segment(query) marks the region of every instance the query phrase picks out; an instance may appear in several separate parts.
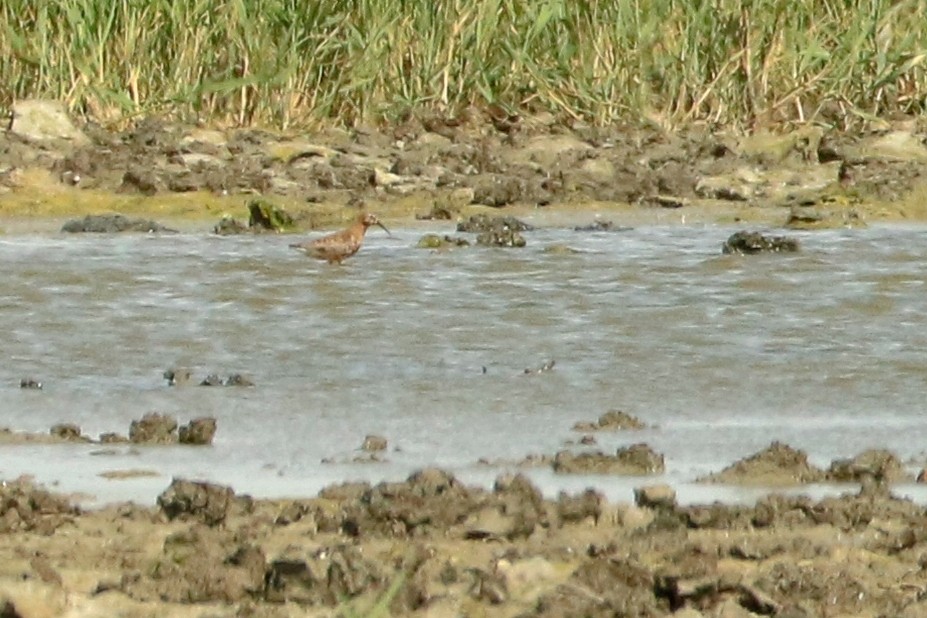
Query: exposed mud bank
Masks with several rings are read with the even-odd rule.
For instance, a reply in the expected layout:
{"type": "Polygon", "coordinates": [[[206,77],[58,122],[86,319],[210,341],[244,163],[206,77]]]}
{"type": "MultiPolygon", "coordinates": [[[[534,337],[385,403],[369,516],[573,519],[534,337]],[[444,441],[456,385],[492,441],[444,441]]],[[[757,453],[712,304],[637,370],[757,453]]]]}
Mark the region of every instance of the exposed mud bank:
{"type": "Polygon", "coordinates": [[[604,128],[563,124],[546,115],[523,120],[516,126],[498,127],[491,118],[474,115],[463,119],[411,117],[398,126],[328,130],[313,134],[285,135],[257,129],[218,130],[168,124],[150,118],[121,134],[92,126],[43,127],[40,140],[28,126],[0,132],[0,217],[62,217],[104,212],[193,220],[246,217],[245,201],[259,194],[291,211],[296,229],[335,225],[352,218],[359,207],[368,207],[388,218],[461,218],[486,209],[575,209],[605,213],[621,221],[747,221],[806,228],[865,225],[870,220],[927,219],[924,170],[927,157],[924,123],[911,119],[874,123],[866,133],[850,135],[810,126],[776,134],[734,136],[697,127],[674,135],[658,129],[604,128]]]}
{"type": "Polygon", "coordinates": [[[636,492],[636,504],[609,504],[594,489],[549,501],[523,476],[501,476],[491,490],[468,487],[441,470],[424,470],[399,483],[333,485],[310,499],[257,501],[221,486],[176,479],[151,509],[125,504],[85,513],[66,499],[23,481],[6,482],[0,492],[0,597],[8,616],[231,616],[362,615],[378,604],[393,615],[480,616],[921,616],[927,608],[923,584],[927,559],[926,509],[877,490],[821,500],[768,496],[753,506],[678,506],[669,486],[645,486],[636,492]]]}

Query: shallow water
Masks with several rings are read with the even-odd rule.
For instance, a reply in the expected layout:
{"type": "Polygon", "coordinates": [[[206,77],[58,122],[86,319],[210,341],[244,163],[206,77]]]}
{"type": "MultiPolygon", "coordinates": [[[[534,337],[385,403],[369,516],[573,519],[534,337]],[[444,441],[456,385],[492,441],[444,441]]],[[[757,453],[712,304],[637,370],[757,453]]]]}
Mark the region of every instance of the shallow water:
{"type": "MultiPolygon", "coordinates": [[[[0,368],[0,425],[43,433],[56,422],[77,422],[87,435],[127,431],[130,421],[154,410],[175,415],[182,423],[196,416],[216,416],[219,428],[213,448],[76,445],[0,446],[0,477],[29,473],[64,490],[86,492],[94,502],[127,498],[150,503],[174,475],[210,479],[257,496],[312,495],[325,485],[349,479],[398,480],[425,464],[448,468],[468,482],[489,484],[506,467],[478,465],[479,458],[515,460],[533,453],[553,454],[577,435],[571,426],[621,408],[655,426],[645,431],[597,434],[603,451],[644,440],[666,456],[667,474],[656,479],[560,476],[539,469],[527,471],[547,493],[595,486],[614,499],[629,500],[633,486],[662,480],[675,485],[683,501],[751,499],[758,492],[696,485],[691,481],[779,440],[806,451],[819,466],[871,447],[889,448],[918,468],[925,462],[927,367],[927,228],[898,226],[795,234],[804,243],[801,254],[742,257],[721,256],[720,243],[736,229],[717,226],[644,226],[618,233],[578,233],[562,227],[531,232],[525,250],[475,249],[434,253],[412,248],[423,228],[394,229],[392,238],[373,230],[360,254],[340,268],[314,262],[286,247],[293,237],[22,235],[0,238],[0,323],[5,361],[0,368]],[[161,375],[170,366],[191,366],[197,375],[245,373],[257,383],[254,388],[169,388],[161,375]],[[389,438],[388,463],[351,463],[367,433],[389,438]],[[100,471],[150,469],[159,476],[105,481],[100,471]],[[18,389],[24,376],[44,381],[42,392],[18,389]],[[543,252],[556,243],[582,251],[566,255],[543,252]],[[524,375],[552,358],[557,365],[548,373],[524,375]]],[[[922,488],[904,485],[897,492],[923,500],[922,488]]]]}

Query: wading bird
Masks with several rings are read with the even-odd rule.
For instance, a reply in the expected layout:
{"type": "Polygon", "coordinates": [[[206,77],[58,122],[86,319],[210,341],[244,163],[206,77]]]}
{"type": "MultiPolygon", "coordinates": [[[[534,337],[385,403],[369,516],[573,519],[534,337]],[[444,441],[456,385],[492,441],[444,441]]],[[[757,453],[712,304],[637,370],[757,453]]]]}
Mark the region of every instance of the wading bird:
{"type": "Polygon", "coordinates": [[[391,236],[390,232],[373,213],[365,213],[358,216],[352,225],[344,229],[314,240],[299,243],[291,244],[290,247],[300,250],[312,257],[332,263],[339,263],[358,252],[363,242],[367,229],[373,225],[379,226],[391,236]]]}

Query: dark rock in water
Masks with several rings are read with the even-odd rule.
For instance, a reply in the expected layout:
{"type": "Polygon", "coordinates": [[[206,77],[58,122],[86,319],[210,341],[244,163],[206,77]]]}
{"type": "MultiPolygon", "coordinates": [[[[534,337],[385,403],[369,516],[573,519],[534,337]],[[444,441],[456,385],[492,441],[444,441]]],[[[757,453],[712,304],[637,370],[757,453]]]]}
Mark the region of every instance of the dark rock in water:
{"type": "Polygon", "coordinates": [[[254,382],[244,375],[235,373],[230,375],[224,379],[217,374],[210,374],[199,384],[202,386],[242,386],[247,387],[254,386],[254,382]]]}
{"type": "Polygon", "coordinates": [[[223,384],[223,380],[220,378],[218,374],[210,374],[199,384],[202,386],[220,386],[223,384]]]}
{"type": "Polygon", "coordinates": [[[43,387],[43,383],[34,379],[30,378],[23,378],[20,382],[20,389],[41,390],[43,387]]]}
{"type": "Polygon", "coordinates": [[[79,441],[82,439],[80,426],[69,423],[54,424],[50,429],[50,435],[69,441],[79,441]]]}
{"type": "Polygon", "coordinates": [[[134,443],[159,444],[169,444],[176,443],[178,439],[176,431],[178,425],[176,419],[168,415],[163,415],[156,413],[149,413],[139,420],[131,422],[129,432],[129,440],[134,443]]]}
{"type": "Polygon", "coordinates": [[[171,368],[164,371],[163,376],[168,382],[169,386],[175,386],[189,383],[192,377],[192,370],[185,368],[171,368]]]}
{"type": "Polygon", "coordinates": [[[253,230],[263,230],[277,232],[285,231],[294,228],[294,223],[293,218],[285,211],[277,206],[265,200],[258,199],[249,202],[248,207],[250,215],[249,220],[249,227],[253,230]]]}
{"type": "Polygon", "coordinates": [[[498,216],[492,217],[482,214],[471,216],[467,221],[459,222],[457,226],[457,232],[473,233],[514,231],[519,232],[530,231],[535,228],[514,217],[508,216],[498,216]]]}
{"type": "Polygon", "coordinates": [[[230,487],[204,482],[191,481],[175,478],[167,489],[158,496],[157,503],[167,517],[171,520],[179,518],[200,521],[211,527],[220,524],[225,520],[234,497],[234,492],[230,487]]]}
{"type": "Polygon", "coordinates": [[[211,445],[214,438],[217,426],[216,418],[206,417],[191,420],[188,424],[180,427],[178,434],[180,444],[199,445],[211,445]]]}
{"type": "Polygon", "coordinates": [[[221,236],[243,234],[251,231],[245,224],[238,221],[230,216],[226,215],[214,226],[213,233],[221,236]]]}
{"type": "Polygon", "coordinates": [[[766,252],[795,252],[799,250],[798,240],[783,236],[766,236],[757,232],[740,231],[730,236],[722,247],[722,252],[726,254],[754,254],[766,252]]]}
{"type": "Polygon", "coordinates": [[[254,386],[254,382],[249,378],[241,374],[236,373],[228,376],[223,382],[223,386],[236,386],[249,387],[254,386]]]}
{"type": "Polygon", "coordinates": [[[163,233],[177,233],[174,229],[168,228],[152,220],[136,219],[131,219],[120,214],[112,214],[110,215],[88,215],[81,219],[70,220],[64,224],[61,231],[67,233],[110,233],[137,232],[150,233],[154,232],[163,233]]]}
{"type": "Polygon", "coordinates": [[[525,239],[519,232],[511,230],[506,230],[502,231],[492,231],[480,233],[477,237],[476,241],[476,245],[504,247],[524,247],[526,243],[525,239]]]}

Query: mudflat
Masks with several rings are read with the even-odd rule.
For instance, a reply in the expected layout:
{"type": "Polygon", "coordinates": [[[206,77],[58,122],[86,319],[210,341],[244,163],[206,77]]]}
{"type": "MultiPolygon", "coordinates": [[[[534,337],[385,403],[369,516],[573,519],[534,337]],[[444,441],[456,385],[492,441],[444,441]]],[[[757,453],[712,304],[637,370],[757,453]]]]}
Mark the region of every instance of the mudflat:
{"type": "MultiPolygon", "coordinates": [[[[550,500],[518,473],[500,476],[492,489],[468,487],[442,470],[425,469],[399,483],[333,485],[315,496],[258,501],[227,487],[178,479],[163,491],[154,507],[116,503],[93,511],[24,479],[8,479],[0,489],[0,616],[510,616],[753,616],[806,617],[927,615],[927,510],[891,493],[905,473],[889,453],[869,453],[822,471],[786,445],[775,444],[704,481],[775,486],[823,482],[844,483],[844,496],[820,499],[772,494],[753,505],[678,505],[672,487],[641,485],[632,502],[610,503],[594,489],[550,500]]],[[[592,218],[622,224],[687,224],[711,222],[798,228],[856,227],[883,221],[927,221],[923,119],[880,121],[854,135],[814,128],[736,137],[696,128],[677,133],[651,128],[596,128],[540,115],[511,128],[477,116],[464,119],[412,118],[401,125],[289,135],[251,129],[217,130],[147,120],[122,133],[81,126],[82,137],[31,139],[11,130],[0,133],[0,225],[6,233],[59,230],[66,220],[113,212],[189,231],[212,233],[223,220],[247,220],[250,203],[258,198],[287,214],[286,232],[339,226],[368,209],[387,221],[457,220],[481,213],[512,215],[541,212],[548,225],[587,225],[592,218]]],[[[560,461],[559,466],[606,466],[613,474],[612,460],[560,461]]],[[[13,432],[3,442],[32,443],[13,432]]]]}

